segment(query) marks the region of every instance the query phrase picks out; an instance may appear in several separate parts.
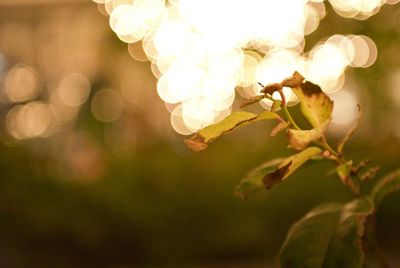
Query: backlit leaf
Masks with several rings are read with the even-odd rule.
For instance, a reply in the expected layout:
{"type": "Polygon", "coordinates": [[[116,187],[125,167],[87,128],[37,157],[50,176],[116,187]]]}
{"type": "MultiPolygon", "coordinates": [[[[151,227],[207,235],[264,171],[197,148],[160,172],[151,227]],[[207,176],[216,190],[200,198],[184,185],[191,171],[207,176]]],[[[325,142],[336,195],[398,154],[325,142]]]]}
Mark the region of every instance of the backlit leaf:
{"type": "Polygon", "coordinates": [[[223,135],[231,131],[236,128],[246,125],[250,123],[264,120],[275,119],[280,119],[280,117],[275,113],[267,111],[263,112],[260,114],[256,114],[244,111],[233,112],[233,113],[221,121],[215,124],[209,126],[199,131],[190,138],[185,140],[187,146],[195,151],[200,151],[206,149],[208,144],[223,135]]]}
{"type": "Polygon", "coordinates": [[[301,102],[301,108],[302,112],[307,119],[313,127],[319,127],[331,118],[333,107],[333,103],[327,95],[323,92],[319,86],[307,81],[300,84],[300,87],[293,88],[293,92],[297,95],[301,102]]]}
{"type": "Polygon", "coordinates": [[[292,226],[288,233],[280,254],[280,263],[283,268],[299,267],[316,268],[326,267],[345,268],[361,268],[364,260],[364,255],[362,249],[362,237],[364,233],[364,224],[366,217],[372,213],[374,209],[373,201],[368,197],[364,197],[345,204],[334,203],[321,205],[311,211],[303,218],[292,226]]]}
{"type": "Polygon", "coordinates": [[[314,156],[318,155],[323,151],[317,147],[310,147],[301,152],[300,152],[285,159],[276,159],[265,163],[251,171],[238,185],[235,190],[236,195],[244,199],[256,192],[262,189],[270,189],[276,184],[285,179],[289,176],[297,169],[307,161],[314,156]]]}
{"type": "Polygon", "coordinates": [[[327,121],[321,125],[313,129],[309,130],[305,130],[289,129],[288,132],[289,143],[290,147],[291,147],[297,150],[302,150],[307,147],[309,143],[320,138],[324,133],[330,121],[329,119],[328,121],[327,121]]]}

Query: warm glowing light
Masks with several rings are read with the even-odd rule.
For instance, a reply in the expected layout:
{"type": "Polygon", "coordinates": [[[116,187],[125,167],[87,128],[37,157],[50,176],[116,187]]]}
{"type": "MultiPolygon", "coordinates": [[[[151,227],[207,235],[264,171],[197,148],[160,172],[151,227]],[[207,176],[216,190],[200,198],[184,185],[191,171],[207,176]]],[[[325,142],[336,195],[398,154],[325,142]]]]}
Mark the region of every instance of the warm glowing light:
{"type": "Polygon", "coordinates": [[[79,106],[86,102],[89,96],[90,92],[90,84],[87,78],[80,74],[76,73],[72,73],[64,77],[60,84],[59,89],[59,94],[61,101],[70,106],[79,106]]]}
{"type": "Polygon", "coordinates": [[[147,32],[152,31],[156,27],[161,16],[165,9],[165,4],[163,0],[145,0],[147,1],[139,0],[131,1],[125,0],[109,0],[111,1],[106,3],[106,9],[110,14],[110,25],[112,29],[118,36],[121,40],[127,43],[134,43],[144,38],[147,32]],[[107,10],[107,4],[110,3],[108,8],[107,10]]]}
{"type": "Polygon", "coordinates": [[[256,77],[257,73],[257,68],[259,63],[262,59],[262,58],[258,53],[250,51],[246,51],[243,61],[243,77],[242,77],[240,85],[243,86],[249,86],[254,84],[258,82],[256,77]]]}
{"type": "Polygon", "coordinates": [[[194,133],[196,131],[194,130],[190,130],[186,125],[183,120],[182,111],[182,107],[183,106],[179,105],[171,112],[171,124],[174,130],[180,134],[185,135],[189,135],[194,133]]]}
{"type": "Polygon", "coordinates": [[[143,48],[142,43],[143,42],[135,42],[137,43],[132,43],[128,45],[128,51],[131,57],[136,60],[141,62],[145,62],[149,60],[148,59],[143,48]]]}
{"type": "Polygon", "coordinates": [[[16,139],[24,139],[38,137],[44,137],[49,129],[51,124],[51,117],[49,109],[47,105],[41,102],[34,101],[23,105],[18,105],[14,107],[8,112],[6,120],[6,124],[8,132],[16,139]]]}
{"type": "Polygon", "coordinates": [[[357,119],[358,115],[357,98],[353,94],[348,91],[343,90],[331,95],[330,97],[334,102],[334,107],[332,115],[332,130],[339,132],[346,132],[349,127],[354,124],[357,119]]]}
{"type": "Polygon", "coordinates": [[[374,42],[369,37],[361,35],[356,35],[358,36],[352,36],[351,38],[354,48],[355,51],[354,58],[351,63],[351,66],[356,67],[361,67],[365,68],[370,66],[376,61],[377,55],[377,48],[374,42]]]}
{"type": "Polygon", "coordinates": [[[321,16],[319,12],[321,12],[311,5],[307,5],[306,14],[306,19],[304,28],[305,34],[310,34],[315,31],[318,27],[321,16]]]}
{"type": "Polygon", "coordinates": [[[332,5],[337,13],[342,16],[348,18],[354,18],[363,20],[377,13],[382,5],[387,1],[384,0],[328,0],[332,5]]]}
{"type": "MultiPolygon", "coordinates": [[[[307,53],[303,51],[305,44],[304,36],[313,32],[318,28],[320,21],[326,14],[324,0],[282,0],[276,1],[254,0],[218,0],[193,1],[189,0],[170,0],[167,5],[165,0],[95,0],[105,2],[105,8],[110,15],[110,26],[120,39],[129,44],[128,49],[130,56],[139,61],[150,60],[152,73],[158,78],[157,91],[160,98],[169,104],[174,104],[171,114],[171,124],[178,133],[189,134],[218,120],[229,111],[235,97],[235,89],[246,98],[259,94],[258,82],[265,84],[279,81],[289,76],[297,69],[309,80],[318,83],[326,93],[331,94],[340,90],[345,82],[345,71],[347,67],[369,67],[376,59],[376,47],[372,40],[364,36],[334,35],[319,43],[307,53]]],[[[329,0],[337,13],[345,17],[364,19],[376,13],[385,0],[329,0]]],[[[296,104],[298,100],[289,88],[283,88],[288,105],[296,104]]],[[[270,109],[272,102],[264,99],[260,104],[266,109],[270,109]]],[[[272,96],[280,99],[280,95],[276,93],[272,96]]]]}
{"type": "Polygon", "coordinates": [[[11,102],[21,102],[33,99],[39,94],[39,81],[38,76],[36,70],[29,66],[21,64],[18,64],[8,71],[5,78],[4,83],[4,90],[6,95],[11,102]]]}

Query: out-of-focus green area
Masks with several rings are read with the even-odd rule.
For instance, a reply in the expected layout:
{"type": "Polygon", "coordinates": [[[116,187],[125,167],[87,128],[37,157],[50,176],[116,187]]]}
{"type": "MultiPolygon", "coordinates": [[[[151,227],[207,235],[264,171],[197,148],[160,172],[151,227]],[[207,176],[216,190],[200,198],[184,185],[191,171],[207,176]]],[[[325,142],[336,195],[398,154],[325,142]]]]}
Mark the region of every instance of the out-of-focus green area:
{"type": "MultiPolygon", "coordinates": [[[[52,89],[67,74],[72,72],[87,73],[91,78],[90,101],[96,92],[104,88],[117,89],[124,97],[122,114],[118,120],[108,123],[99,122],[93,114],[89,101],[81,107],[76,117],[50,136],[39,138],[19,140],[11,137],[6,128],[7,114],[13,106],[2,98],[0,108],[1,139],[0,150],[0,267],[140,267],[144,266],[189,267],[263,267],[273,265],[275,257],[291,224],[320,202],[348,200],[352,196],[334,174],[328,172],[335,167],[330,163],[322,162],[311,163],[274,189],[244,201],[234,196],[233,191],[236,184],[249,169],[270,158],[289,155],[284,136],[269,138],[270,125],[262,123],[240,130],[220,140],[201,153],[192,153],[183,144],[184,137],[174,133],[170,125],[168,110],[156,94],[156,82],[151,73],[149,62],[142,63],[131,59],[125,45],[119,42],[109,29],[107,20],[97,9],[95,4],[77,1],[47,5],[45,0],[42,4],[0,5],[0,61],[5,71],[20,63],[36,66],[42,88],[47,88],[36,97],[45,100],[50,98],[52,89]]],[[[400,165],[400,101],[396,102],[394,92],[400,96],[400,86],[394,91],[390,81],[393,73],[400,70],[400,6],[383,6],[379,13],[366,21],[340,18],[331,9],[318,30],[306,39],[307,46],[311,46],[324,37],[336,33],[366,34],[374,40],[378,48],[378,59],[371,68],[347,70],[347,76],[357,85],[356,89],[365,112],[360,129],[346,150],[346,154],[357,161],[369,158],[381,167],[380,175],[400,165]]],[[[377,215],[378,227],[378,240],[388,260],[394,264],[400,263],[398,253],[400,249],[400,194],[396,193],[386,199],[377,215]]]]}

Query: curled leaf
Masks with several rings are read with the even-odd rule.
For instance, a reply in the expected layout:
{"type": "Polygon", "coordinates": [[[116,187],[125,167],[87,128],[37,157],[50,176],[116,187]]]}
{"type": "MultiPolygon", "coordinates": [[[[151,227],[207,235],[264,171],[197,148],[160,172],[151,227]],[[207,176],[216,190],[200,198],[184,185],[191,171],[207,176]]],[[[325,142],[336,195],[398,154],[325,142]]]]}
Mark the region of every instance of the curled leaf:
{"type": "Polygon", "coordinates": [[[287,78],[282,81],[282,86],[285,87],[290,87],[292,88],[299,87],[304,80],[305,79],[299,72],[295,71],[291,77],[287,78]]]}
{"type": "Polygon", "coordinates": [[[270,160],[262,164],[249,172],[242,181],[238,184],[236,188],[235,193],[239,198],[245,199],[249,196],[263,189],[264,189],[263,179],[266,174],[276,171],[278,165],[286,159],[282,158],[275,158],[277,159],[270,160]]]}
{"type": "Polygon", "coordinates": [[[242,108],[249,105],[256,103],[257,103],[266,97],[263,95],[259,95],[257,96],[256,96],[246,99],[241,103],[240,107],[242,108]]]}
{"type": "Polygon", "coordinates": [[[373,199],[376,206],[378,206],[383,199],[392,192],[400,190],[400,169],[398,169],[390,173],[381,179],[379,181],[373,188],[371,192],[371,195],[373,199]]]}
{"type": "Polygon", "coordinates": [[[333,101],[323,92],[319,86],[307,81],[299,85],[301,86],[293,88],[293,91],[301,101],[301,108],[302,112],[307,119],[313,127],[318,127],[325,123],[326,121],[330,120],[333,108],[333,101]]]}
{"type": "Polygon", "coordinates": [[[276,184],[280,182],[286,175],[290,170],[290,167],[292,164],[291,160],[290,162],[283,166],[278,168],[278,169],[271,173],[267,174],[263,177],[263,185],[264,185],[266,189],[270,189],[276,184]]]}
{"type": "Polygon", "coordinates": [[[185,139],[184,142],[188,148],[192,149],[193,151],[198,152],[204,150],[208,147],[207,144],[208,143],[205,143],[203,138],[199,135],[195,135],[191,137],[193,138],[187,139],[185,139]]]}
{"type": "Polygon", "coordinates": [[[339,142],[337,146],[337,150],[339,154],[341,154],[345,145],[355,132],[356,131],[362,116],[361,106],[359,104],[358,107],[358,117],[355,123],[342,139],[339,142]]]}
{"type": "Polygon", "coordinates": [[[285,121],[281,121],[283,122],[279,122],[272,130],[270,134],[271,137],[274,137],[275,136],[280,132],[287,128],[290,125],[285,121]]]}
{"type": "Polygon", "coordinates": [[[309,143],[320,138],[324,133],[330,121],[331,120],[327,120],[326,122],[315,128],[310,130],[304,130],[290,129],[288,130],[289,146],[297,150],[302,150],[307,147],[309,143]]]}
{"type": "Polygon", "coordinates": [[[364,234],[364,224],[367,217],[374,212],[374,205],[370,197],[364,197],[345,204],[335,203],[321,205],[311,211],[305,216],[291,227],[285,241],[280,253],[280,265],[284,268],[298,267],[317,268],[324,267],[361,268],[364,261],[364,254],[362,250],[362,238],[364,234]]]}
{"type": "Polygon", "coordinates": [[[260,114],[256,114],[244,111],[239,111],[233,113],[221,121],[215,124],[209,126],[199,131],[193,135],[190,139],[186,139],[185,143],[187,146],[195,151],[201,151],[207,148],[208,144],[223,135],[237,128],[245,125],[251,123],[263,120],[276,119],[280,119],[279,115],[273,112],[265,111],[260,114]]]}
{"type": "Polygon", "coordinates": [[[262,189],[270,189],[276,184],[285,179],[301,166],[307,161],[313,157],[318,155],[323,151],[317,147],[309,147],[303,151],[289,157],[285,159],[276,159],[272,161],[269,161],[256,168],[249,173],[245,177],[238,185],[235,192],[238,196],[244,199],[258,191],[262,189]]]}
{"type": "Polygon", "coordinates": [[[374,166],[370,168],[367,171],[361,175],[360,178],[362,181],[366,181],[371,179],[374,178],[380,169],[380,167],[378,166],[374,166]]]}
{"type": "Polygon", "coordinates": [[[351,173],[351,175],[356,175],[364,168],[369,164],[371,163],[371,160],[369,159],[365,159],[361,161],[360,162],[360,163],[352,168],[351,173]]]}

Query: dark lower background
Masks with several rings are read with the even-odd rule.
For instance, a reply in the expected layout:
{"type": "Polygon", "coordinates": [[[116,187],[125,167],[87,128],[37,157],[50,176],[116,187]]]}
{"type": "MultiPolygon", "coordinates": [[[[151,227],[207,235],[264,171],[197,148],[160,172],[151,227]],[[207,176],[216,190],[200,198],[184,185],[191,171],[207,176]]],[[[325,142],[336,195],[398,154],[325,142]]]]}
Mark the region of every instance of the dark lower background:
{"type": "MultiPolygon", "coordinates": [[[[329,163],[312,163],[292,177],[272,190],[245,201],[237,199],[233,194],[234,186],[247,169],[267,158],[277,155],[278,147],[284,147],[283,143],[251,146],[251,141],[244,138],[239,145],[236,140],[228,138],[204,153],[194,154],[183,148],[182,144],[162,144],[137,150],[135,154],[120,160],[108,159],[109,171],[99,181],[86,185],[41,175],[45,160],[34,157],[24,149],[2,147],[0,163],[1,176],[0,187],[0,259],[4,267],[101,267],[163,266],[181,267],[262,267],[273,262],[290,224],[320,202],[344,201],[352,197],[335,176],[327,176],[326,171],[334,167],[329,163]]],[[[392,263],[399,264],[400,234],[398,227],[400,223],[399,203],[400,194],[394,194],[385,200],[377,215],[379,243],[392,263]]],[[[389,150],[383,152],[364,143],[351,148],[350,154],[356,159],[369,155],[383,166],[382,174],[398,165],[399,151],[389,150]]],[[[400,144],[391,142],[392,147],[400,144]]]]}

